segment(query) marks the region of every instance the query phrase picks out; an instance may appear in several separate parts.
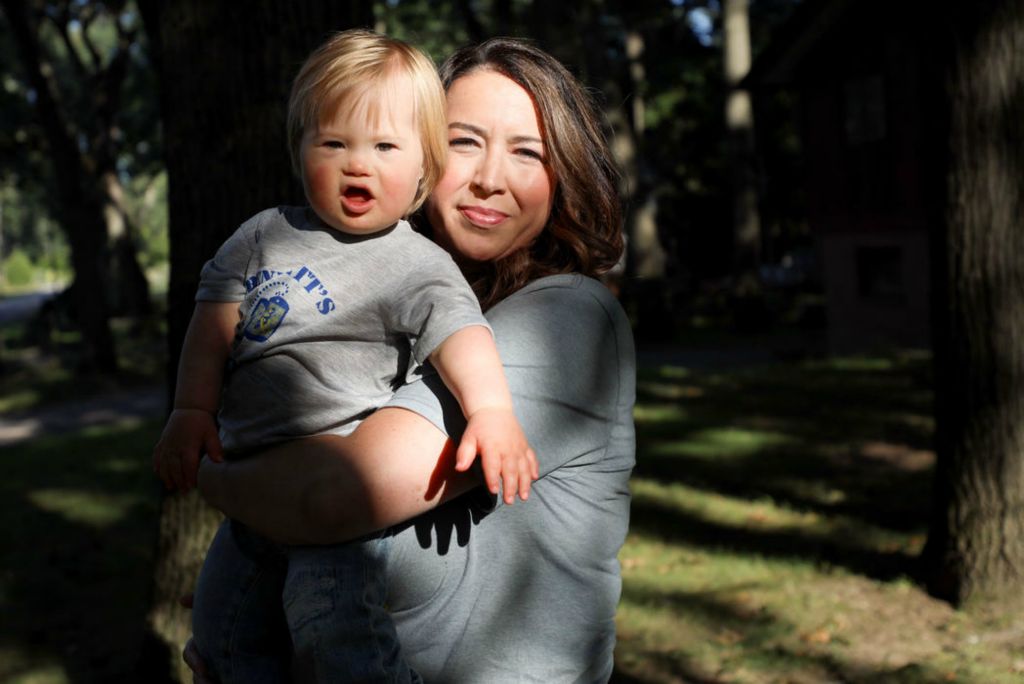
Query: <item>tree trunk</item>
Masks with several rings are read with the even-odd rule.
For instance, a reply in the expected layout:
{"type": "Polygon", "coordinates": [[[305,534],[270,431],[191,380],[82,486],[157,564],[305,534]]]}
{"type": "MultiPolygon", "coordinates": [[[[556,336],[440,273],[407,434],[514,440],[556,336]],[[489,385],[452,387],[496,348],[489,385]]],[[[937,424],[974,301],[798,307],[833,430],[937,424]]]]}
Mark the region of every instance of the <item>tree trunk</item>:
{"type": "Polygon", "coordinates": [[[584,81],[601,91],[606,116],[611,128],[611,148],[622,174],[620,192],[624,198],[624,217],[627,251],[622,264],[607,277],[613,290],[619,291],[618,279],[622,278],[621,293],[635,321],[635,336],[642,341],[662,340],[673,332],[671,291],[666,282],[668,257],[660,238],[657,217],[657,205],[645,156],[645,102],[644,89],[646,81],[646,16],[654,5],[644,0],[612,3],[613,15],[621,18],[621,25],[609,25],[606,6],[602,3],[534,3],[529,16],[531,29],[542,38],[542,46],[567,63],[582,66],[584,81]],[[579,32],[568,36],[563,28],[568,25],[581,27],[579,32]]]}
{"type": "MultiPolygon", "coordinates": [[[[285,108],[291,81],[306,56],[332,32],[355,26],[373,26],[372,1],[337,3],[303,0],[285,3],[263,0],[246,3],[242,12],[233,3],[213,3],[202,0],[141,0],[139,4],[160,71],[161,99],[168,187],[171,274],[168,298],[169,387],[173,388],[179,352],[192,310],[201,266],[244,220],[263,209],[281,204],[302,202],[301,186],[292,175],[285,134],[285,108]]],[[[160,537],[153,602],[148,622],[154,635],[144,659],[146,681],[186,679],[179,654],[189,630],[188,615],[177,606],[178,597],[192,591],[202,553],[212,536],[218,516],[209,511],[198,496],[164,496],[161,512],[160,537]]]]}
{"type": "Polygon", "coordinates": [[[139,263],[136,239],[137,230],[124,204],[124,189],[115,172],[111,170],[103,174],[101,180],[106,201],[104,212],[107,238],[110,246],[109,268],[114,286],[108,297],[108,302],[111,312],[115,315],[145,316],[151,313],[152,307],[149,285],[144,272],[139,263]]]}
{"type": "Polygon", "coordinates": [[[938,464],[932,521],[922,562],[929,591],[958,605],[978,601],[1020,601],[1024,566],[1024,308],[1024,7],[1016,0],[977,3],[945,2],[942,7],[945,28],[954,32],[947,79],[949,140],[945,232],[935,287],[937,306],[935,365],[938,464]]]}
{"type": "Polygon", "coordinates": [[[621,139],[628,149],[620,150],[620,162],[623,166],[625,179],[631,192],[631,200],[627,207],[626,226],[633,250],[632,275],[641,279],[660,282],[666,275],[666,254],[658,235],[656,202],[650,191],[650,183],[645,181],[643,151],[645,127],[645,101],[642,89],[646,79],[644,64],[645,40],[640,31],[633,27],[627,27],[624,37],[624,44],[627,63],[626,75],[629,110],[627,135],[617,136],[617,145],[621,139]]]}
{"type": "Polygon", "coordinates": [[[741,81],[748,74],[751,64],[751,47],[748,0],[724,0],[722,6],[723,20],[723,61],[726,89],[725,123],[729,141],[729,152],[732,176],[733,232],[734,266],[733,300],[734,316],[739,329],[757,328],[763,318],[759,274],[761,240],[758,202],[753,109],[749,91],[741,87],[741,81]]]}
{"type": "Polygon", "coordinates": [[[666,282],[667,268],[667,255],[660,238],[657,216],[657,202],[650,179],[650,171],[645,168],[645,102],[643,88],[646,80],[644,62],[646,45],[643,33],[635,24],[636,17],[627,12],[622,41],[626,62],[620,73],[621,85],[611,91],[623,93],[624,97],[616,98],[615,102],[628,102],[628,106],[609,110],[608,115],[617,133],[613,142],[613,150],[622,169],[627,199],[625,207],[625,226],[629,247],[624,270],[627,279],[622,292],[630,302],[635,321],[635,333],[638,340],[648,342],[670,340],[674,330],[671,294],[666,282]]]}
{"type": "Polygon", "coordinates": [[[27,3],[10,0],[3,0],[2,6],[13,36],[27,80],[36,93],[34,106],[47,142],[54,170],[57,194],[56,213],[70,244],[72,264],[75,275],[71,290],[75,316],[82,334],[83,351],[80,370],[108,373],[116,371],[117,359],[113,338],[109,325],[109,312],[106,295],[109,290],[108,272],[104,265],[107,254],[106,228],[100,196],[85,167],[84,161],[59,104],[58,94],[52,79],[53,67],[46,63],[38,38],[36,25],[27,3]]]}

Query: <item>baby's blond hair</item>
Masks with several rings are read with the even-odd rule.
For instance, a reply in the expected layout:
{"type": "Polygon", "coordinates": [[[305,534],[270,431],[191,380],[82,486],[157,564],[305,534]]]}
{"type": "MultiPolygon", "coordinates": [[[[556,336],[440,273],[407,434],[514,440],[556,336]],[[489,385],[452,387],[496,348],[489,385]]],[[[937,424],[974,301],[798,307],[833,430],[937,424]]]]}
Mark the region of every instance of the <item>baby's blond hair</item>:
{"type": "Polygon", "coordinates": [[[335,34],[315,50],[302,66],[293,83],[288,105],[287,124],[289,150],[294,171],[301,176],[301,148],[304,135],[335,115],[344,103],[365,104],[370,118],[379,115],[378,106],[369,96],[373,88],[385,86],[396,77],[407,77],[412,92],[399,92],[397,96],[411,97],[423,152],[424,173],[409,213],[417,209],[438,182],[444,170],[447,148],[445,97],[434,63],[422,51],[402,41],[362,29],[354,29],[335,34]]]}

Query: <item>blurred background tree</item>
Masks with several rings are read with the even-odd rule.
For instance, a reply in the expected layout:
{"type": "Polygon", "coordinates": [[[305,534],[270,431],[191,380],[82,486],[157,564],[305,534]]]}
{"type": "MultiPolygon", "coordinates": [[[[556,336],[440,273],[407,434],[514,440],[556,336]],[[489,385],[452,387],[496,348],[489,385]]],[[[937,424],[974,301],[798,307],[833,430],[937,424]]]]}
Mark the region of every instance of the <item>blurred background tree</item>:
{"type": "MultiPolygon", "coordinates": [[[[73,313],[82,334],[81,368],[107,372],[117,369],[117,354],[108,323],[111,313],[142,315],[150,310],[149,286],[137,260],[137,214],[125,196],[125,183],[159,175],[158,115],[151,96],[154,75],[148,62],[137,15],[129,2],[55,2],[4,0],[2,50],[6,56],[3,76],[5,132],[0,147],[3,156],[5,185],[19,189],[20,204],[29,206],[28,213],[45,214],[59,223],[68,244],[74,273],[70,290],[73,313]]],[[[47,242],[37,233],[27,243],[47,242]]]]}

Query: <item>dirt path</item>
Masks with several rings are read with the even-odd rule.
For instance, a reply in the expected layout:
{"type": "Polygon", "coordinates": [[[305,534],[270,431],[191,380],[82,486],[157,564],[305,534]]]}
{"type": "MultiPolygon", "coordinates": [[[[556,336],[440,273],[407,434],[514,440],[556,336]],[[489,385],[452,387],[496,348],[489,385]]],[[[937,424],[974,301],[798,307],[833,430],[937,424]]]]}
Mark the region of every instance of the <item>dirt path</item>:
{"type": "Polygon", "coordinates": [[[153,386],[115,392],[81,400],[49,405],[37,411],[11,413],[0,416],[0,447],[6,446],[43,435],[64,433],[89,426],[110,425],[132,425],[146,419],[163,415],[166,399],[163,387],[153,386]]]}

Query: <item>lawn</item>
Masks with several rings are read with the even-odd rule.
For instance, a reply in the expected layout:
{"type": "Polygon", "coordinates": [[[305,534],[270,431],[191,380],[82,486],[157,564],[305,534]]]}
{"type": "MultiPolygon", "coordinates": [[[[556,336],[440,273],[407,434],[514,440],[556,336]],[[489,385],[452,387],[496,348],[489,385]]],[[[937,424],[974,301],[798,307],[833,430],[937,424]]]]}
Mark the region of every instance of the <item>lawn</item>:
{"type": "Polygon", "coordinates": [[[638,463],[634,476],[631,532],[621,555],[624,584],[620,612],[616,680],[621,682],[788,683],[854,682],[859,683],[1024,682],[1024,621],[1011,615],[958,613],[924,593],[914,582],[915,560],[925,540],[933,461],[930,362],[923,354],[781,363],[727,372],[694,372],[676,365],[642,369],[637,393],[638,463]]]}
{"type": "MultiPolygon", "coordinates": [[[[929,361],[922,355],[782,362],[723,372],[700,372],[679,366],[646,367],[641,372],[636,416],[639,442],[631,532],[621,555],[624,578],[615,682],[775,683],[974,682],[1024,682],[1024,622],[1011,616],[961,614],[928,597],[914,582],[914,560],[924,541],[932,465],[929,361]]],[[[149,469],[148,454],[161,426],[155,421],[36,440],[3,448],[0,516],[0,681],[36,684],[129,681],[139,647],[155,547],[158,486],[149,469]]],[[[0,390],[0,398],[34,384],[24,378],[0,390]]],[[[51,379],[56,394],[70,389],[59,375],[51,379]]]]}
{"type": "Polygon", "coordinates": [[[108,429],[91,428],[75,434],[42,438],[1,449],[0,458],[0,573],[0,681],[15,684],[62,684],[66,682],[132,682],[130,674],[140,648],[155,551],[159,490],[147,460],[161,426],[154,421],[108,429]]]}

